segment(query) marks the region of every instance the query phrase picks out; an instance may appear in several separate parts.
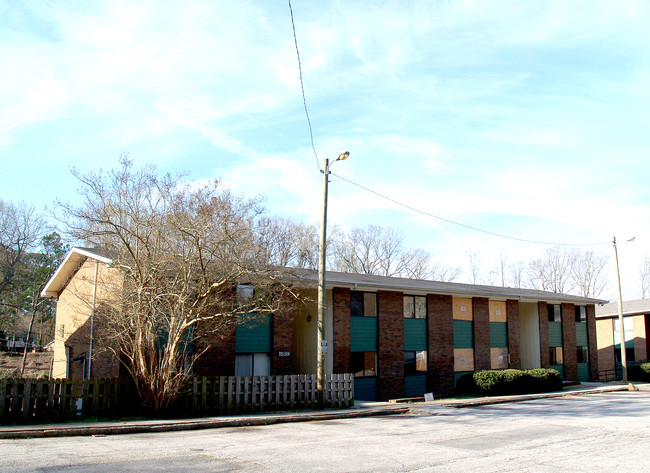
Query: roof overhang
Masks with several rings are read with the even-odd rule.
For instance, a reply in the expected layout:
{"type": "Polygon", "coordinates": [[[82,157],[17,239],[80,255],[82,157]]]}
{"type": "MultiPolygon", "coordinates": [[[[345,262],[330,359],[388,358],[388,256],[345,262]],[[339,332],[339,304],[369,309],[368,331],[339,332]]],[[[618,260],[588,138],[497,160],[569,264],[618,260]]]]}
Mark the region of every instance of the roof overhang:
{"type": "Polygon", "coordinates": [[[84,248],[73,247],[67,254],[62,262],[44,287],[41,293],[41,297],[50,297],[54,298],[58,297],[61,292],[65,287],[72,277],[83,264],[89,258],[105,264],[109,264],[113,261],[111,259],[84,248]]]}

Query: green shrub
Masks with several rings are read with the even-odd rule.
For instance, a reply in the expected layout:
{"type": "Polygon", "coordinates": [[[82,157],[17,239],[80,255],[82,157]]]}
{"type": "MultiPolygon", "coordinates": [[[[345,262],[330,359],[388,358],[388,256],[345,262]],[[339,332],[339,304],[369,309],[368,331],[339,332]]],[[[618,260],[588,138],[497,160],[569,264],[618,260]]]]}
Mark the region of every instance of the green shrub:
{"type": "Polygon", "coordinates": [[[642,363],[640,364],[632,365],[627,368],[628,379],[631,381],[646,382],[650,382],[650,363],[642,363]]]}
{"type": "Polygon", "coordinates": [[[487,370],[466,374],[459,378],[456,387],[456,392],[460,394],[477,394],[490,396],[501,395],[533,393],[555,391],[562,389],[563,381],[558,371],[553,369],[539,369],[525,370],[508,369],[504,370],[487,370]]]}

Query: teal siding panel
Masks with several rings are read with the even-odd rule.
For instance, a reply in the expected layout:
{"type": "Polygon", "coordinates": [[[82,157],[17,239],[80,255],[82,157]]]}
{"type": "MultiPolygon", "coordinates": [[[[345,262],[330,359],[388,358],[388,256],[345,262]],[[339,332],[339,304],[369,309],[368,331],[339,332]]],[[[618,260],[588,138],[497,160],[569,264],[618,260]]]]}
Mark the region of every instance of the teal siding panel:
{"type": "Polygon", "coordinates": [[[473,331],[473,321],[457,320],[453,320],[453,328],[454,348],[474,348],[473,331]]]}
{"type": "Polygon", "coordinates": [[[472,371],[466,371],[462,372],[455,372],[454,375],[454,385],[455,387],[460,377],[466,374],[472,373],[472,371]]]}
{"type": "Polygon", "coordinates": [[[590,380],[590,376],[589,363],[579,363],[577,364],[578,372],[578,380],[582,382],[582,381],[587,382],[590,380]]]}
{"type": "Polygon", "coordinates": [[[588,341],[587,322],[577,322],[576,325],[576,346],[588,346],[588,341]]]}
{"type": "Polygon", "coordinates": [[[490,346],[493,348],[505,348],[508,346],[507,335],[507,323],[503,322],[490,322],[490,346]]]}
{"type": "Polygon", "coordinates": [[[356,317],[351,317],[351,351],[377,351],[377,317],[356,317]]]}
{"type": "Polygon", "coordinates": [[[564,372],[563,365],[550,365],[550,368],[558,371],[563,379],[564,379],[564,372]]]}
{"type": "Polygon", "coordinates": [[[427,379],[426,375],[413,375],[404,377],[405,393],[405,397],[422,397],[426,391],[427,379]]]}
{"type": "MultiPolygon", "coordinates": [[[[634,348],[634,340],[632,339],[628,340],[626,340],[625,345],[626,348],[634,348]]],[[[615,343],[615,348],[620,349],[620,343],[616,344],[615,343]]]]}
{"type": "Polygon", "coordinates": [[[411,351],[427,350],[427,319],[404,319],[404,350],[411,351]]]}
{"type": "Polygon", "coordinates": [[[245,321],[238,321],[236,328],[236,334],[235,353],[269,353],[271,350],[271,317],[267,315],[263,317],[257,317],[251,320],[245,321]]]}
{"type": "Polygon", "coordinates": [[[562,340],[562,322],[548,322],[549,338],[549,347],[559,347],[563,345],[562,340]]]}
{"type": "Polygon", "coordinates": [[[376,378],[354,378],[354,396],[355,400],[373,401],[377,401],[377,382],[376,378]]]}

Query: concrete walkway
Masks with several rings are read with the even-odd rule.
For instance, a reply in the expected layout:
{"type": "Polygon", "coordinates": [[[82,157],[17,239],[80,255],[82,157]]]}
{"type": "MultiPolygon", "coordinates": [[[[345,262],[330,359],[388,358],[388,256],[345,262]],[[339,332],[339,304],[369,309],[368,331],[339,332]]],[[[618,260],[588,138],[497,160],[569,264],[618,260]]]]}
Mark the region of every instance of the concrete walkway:
{"type": "MultiPolygon", "coordinates": [[[[449,407],[460,408],[521,401],[568,396],[596,394],[617,391],[627,391],[629,386],[618,384],[583,383],[583,385],[566,388],[562,392],[509,396],[456,399],[446,399],[430,402],[411,403],[357,402],[353,408],[338,410],[309,411],[223,417],[211,417],[192,419],[164,420],[138,420],[122,422],[98,422],[5,426],[0,426],[0,439],[10,439],[79,436],[96,436],[206,429],[230,427],[257,426],[282,423],[320,421],[326,420],[403,414],[433,407],[449,407]]],[[[641,390],[650,390],[650,384],[638,385],[641,390]]]]}

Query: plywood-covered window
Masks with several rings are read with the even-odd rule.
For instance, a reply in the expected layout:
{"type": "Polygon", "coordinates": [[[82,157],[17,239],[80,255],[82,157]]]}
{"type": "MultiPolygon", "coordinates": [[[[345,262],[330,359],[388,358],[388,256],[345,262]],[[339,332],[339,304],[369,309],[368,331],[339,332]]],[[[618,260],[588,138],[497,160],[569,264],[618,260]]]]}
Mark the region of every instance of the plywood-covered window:
{"type": "Polygon", "coordinates": [[[351,291],[350,295],[351,297],[351,303],[350,307],[351,311],[351,316],[377,317],[377,297],[376,293],[356,291],[351,291]]]}

